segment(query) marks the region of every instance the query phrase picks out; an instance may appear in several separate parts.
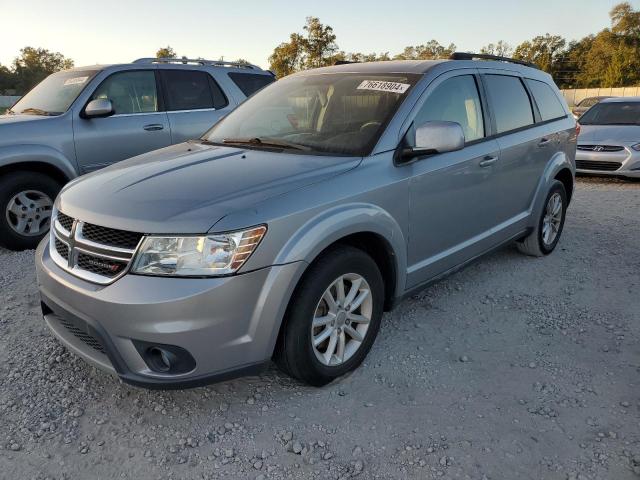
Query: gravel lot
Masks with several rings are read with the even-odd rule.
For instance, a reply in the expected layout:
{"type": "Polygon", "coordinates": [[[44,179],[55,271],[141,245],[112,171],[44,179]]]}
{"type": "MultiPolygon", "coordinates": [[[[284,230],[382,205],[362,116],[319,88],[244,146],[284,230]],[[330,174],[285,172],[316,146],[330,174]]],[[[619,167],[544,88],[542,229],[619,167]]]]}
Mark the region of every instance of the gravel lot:
{"type": "Polygon", "coordinates": [[[185,391],[148,391],[128,386],[78,360],[55,341],[42,324],[31,253],[0,252],[0,473],[2,479],[88,479],[92,478],[175,479],[387,478],[520,479],[638,479],[640,470],[640,184],[584,178],[579,181],[560,245],[552,256],[542,259],[525,258],[509,246],[413,297],[385,317],[378,339],[364,365],[354,373],[320,390],[300,385],[272,368],[263,375],[185,391]]]}

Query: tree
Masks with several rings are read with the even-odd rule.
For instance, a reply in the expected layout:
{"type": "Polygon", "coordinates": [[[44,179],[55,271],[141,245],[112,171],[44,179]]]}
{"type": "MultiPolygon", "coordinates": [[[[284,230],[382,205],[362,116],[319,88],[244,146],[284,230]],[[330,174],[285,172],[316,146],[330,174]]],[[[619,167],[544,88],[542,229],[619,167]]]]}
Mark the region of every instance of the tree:
{"type": "Polygon", "coordinates": [[[285,76],[297,71],[307,68],[315,68],[332,64],[340,57],[337,56],[338,48],[332,27],[323,25],[317,17],[307,17],[303,34],[295,33],[291,34],[288,42],[283,42],[275,48],[273,54],[269,57],[270,69],[279,77],[285,76]]]}
{"type": "Polygon", "coordinates": [[[303,39],[300,34],[294,33],[290,35],[290,41],[282,43],[275,48],[273,54],[269,57],[270,69],[279,78],[283,77],[300,70],[303,68],[303,60],[304,50],[303,39]]]}
{"type": "Polygon", "coordinates": [[[15,88],[18,93],[24,94],[49,75],[60,70],[68,69],[73,67],[73,61],[64,57],[62,54],[41,48],[26,47],[20,50],[20,55],[13,61],[13,70],[15,78],[15,88]]]}
{"type": "Polygon", "coordinates": [[[5,91],[14,89],[15,79],[14,75],[10,69],[4,66],[0,65],[0,95],[4,94],[5,91]]]}
{"type": "Polygon", "coordinates": [[[513,52],[513,48],[509,44],[502,40],[500,40],[495,44],[491,43],[481,48],[480,53],[505,57],[510,57],[513,52]]]}
{"type": "Polygon", "coordinates": [[[513,54],[514,58],[533,63],[543,70],[551,74],[554,74],[554,67],[558,58],[562,53],[566,45],[566,40],[560,36],[556,35],[552,35],[548,34],[534,37],[531,41],[526,41],[517,46],[513,54]]]}
{"type": "Polygon", "coordinates": [[[306,24],[303,28],[306,32],[306,37],[302,37],[302,43],[304,47],[304,65],[308,68],[315,68],[328,65],[333,63],[335,53],[338,49],[335,41],[337,36],[333,33],[332,27],[323,25],[317,17],[307,17],[306,24]]]}
{"type": "Polygon", "coordinates": [[[448,58],[453,53],[456,51],[456,46],[452,43],[446,47],[440,44],[434,39],[423,45],[411,46],[407,46],[401,54],[394,56],[394,59],[399,60],[427,60],[448,58]]]}
{"type": "Polygon", "coordinates": [[[176,58],[178,57],[176,52],[175,52],[171,46],[167,45],[166,47],[161,48],[157,50],[156,54],[156,58],[176,58]]]}

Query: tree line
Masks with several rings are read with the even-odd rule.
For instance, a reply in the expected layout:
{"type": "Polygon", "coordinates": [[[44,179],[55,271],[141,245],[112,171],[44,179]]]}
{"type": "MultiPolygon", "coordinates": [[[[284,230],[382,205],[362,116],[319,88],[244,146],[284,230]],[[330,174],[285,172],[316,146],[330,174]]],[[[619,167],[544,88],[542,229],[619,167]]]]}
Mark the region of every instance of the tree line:
{"type": "MultiPolygon", "coordinates": [[[[514,47],[503,41],[489,44],[481,48],[480,53],[507,56],[533,63],[543,70],[551,74],[560,88],[615,87],[640,85],[640,11],[636,11],[627,1],[613,7],[609,14],[611,27],[576,41],[568,41],[561,36],[548,34],[537,36],[514,47]]],[[[345,52],[339,49],[333,28],[322,24],[318,17],[307,17],[302,33],[292,33],[287,41],[278,45],[269,58],[270,68],[279,78],[301,70],[334,64],[340,61],[358,62],[396,60],[425,60],[446,58],[456,51],[456,44],[442,45],[436,40],[414,46],[408,46],[400,53],[391,56],[389,52],[375,53],[345,52]]]]}
{"type": "MultiPolygon", "coordinates": [[[[613,7],[609,14],[611,27],[576,41],[569,41],[558,35],[544,34],[523,42],[514,48],[503,41],[489,44],[481,48],[480,53],[508,56],[536,64],[543,70],[551,74],[560,88],[617,87],[640,85],[640,10],[634,10],[630,3],[624,2],[613,7]]],[[[361,62],[411,59],[422,60],[447,58],[457,49],[455,44],[442,45],[435,40],[413,46],[406,46],[402,52],[390,56],[389,52],[375,53],[347,52],[339,49],[336,36],[331,26],[323,25],[318,17],[307,17],[302,33],[290,33],[289,40],[278,45],[269,58],[270,68],[279,78],[301,70],[335,64],[339,61],[361,62]]],[[[0,95],[22,95],[53,72],[74,67],[74,62],[60,53],[28,46],[23,48],[10,66],[0,65],[0,95]]],[[[178,58],[177,53],[169,45],[156,51],[157,58],[178,58]]]]}

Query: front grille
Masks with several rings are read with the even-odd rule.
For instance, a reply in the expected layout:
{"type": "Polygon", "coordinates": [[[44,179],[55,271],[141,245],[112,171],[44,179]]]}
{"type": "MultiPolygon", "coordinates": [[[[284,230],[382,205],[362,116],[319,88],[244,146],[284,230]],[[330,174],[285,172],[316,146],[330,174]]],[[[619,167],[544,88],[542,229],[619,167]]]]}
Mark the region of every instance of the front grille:
{"type": "Polygon", "coordinates": [[[143,235],[140,233],[131,232],[104,227],[87,223],[83,225],[82,232],[82,236],[88,240],[105,245],[119,248],[130,249],[135,249],[143,235]]]}
{"type": "Polygon", "coordinates": [[[604,152],[616,152],[624,150],[624,146],[608,145],[577,145],[577,150],[587,151],[604,152]]]}
{"type": "Polygon", "coordinates": [[[106,350],[97,338],[85,331],[76,324],[69,320],[59,317],[57,317],[60,323],[76,337],[90,347],[101,353],[106,355],[106,350]]]}
{"type": "Polygon", "coordinates": [[[57,217],[57,219],[60,224],[63,228],[69,232],[72,230],[73,220],[74,219],[60,212],[58,212],[57,217]]]}
{"type": "Polygon", "coordinates": [[[67,245],[65,244],[57,238],[55,238],[54,241],[56,250],[61,257],[68,261],[69,255],[69,251],[67,245]]]}
{"type": "Polygon", "coordinates": [[[77,256],[77,267],[85,271],[109,278],[115,277],[123,271],[127,266],[128,262],[122,262],[90,255],[80,252],[77,256]]]}
{"type": "Polygon", "coordinates": [[[610,171],[618,170],[621,167],[622,163],[618,162],[608,162],[585,160],[576,160],[576,169],[587,170],[610,171]]]}
{"type": "Polygon", "coordinates": [[[50,247],[51,256],[58,266],[76,276],[97,284],[109,284],[125,274],[133,258],[138,244],[144,235],[140,233],[130,232],[86,223],[78,219],[71,218],[61,212],[57,212],[54,226],[51,230],[50,247]],[[76,226],[73,230],[74,221],[76,226]]]}

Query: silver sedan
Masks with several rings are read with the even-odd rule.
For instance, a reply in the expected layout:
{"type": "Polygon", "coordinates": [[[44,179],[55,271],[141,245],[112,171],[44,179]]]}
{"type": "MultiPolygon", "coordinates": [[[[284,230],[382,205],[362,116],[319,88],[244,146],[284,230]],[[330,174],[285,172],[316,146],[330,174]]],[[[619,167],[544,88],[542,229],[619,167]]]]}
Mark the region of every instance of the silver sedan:
{"type": "Polygon", "coordinates": [[[640,97],[620,97],[606,99],[594,106],[580,118],[581,131],[578,140],[576,156],[576,173],[582,173],[614,176],[640,180],[640,97]]]}

